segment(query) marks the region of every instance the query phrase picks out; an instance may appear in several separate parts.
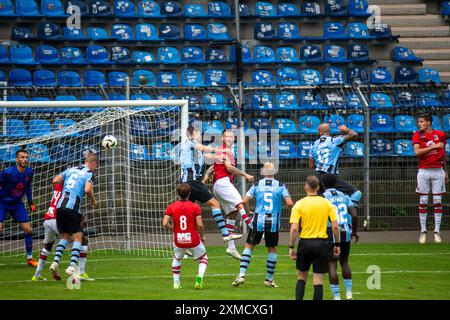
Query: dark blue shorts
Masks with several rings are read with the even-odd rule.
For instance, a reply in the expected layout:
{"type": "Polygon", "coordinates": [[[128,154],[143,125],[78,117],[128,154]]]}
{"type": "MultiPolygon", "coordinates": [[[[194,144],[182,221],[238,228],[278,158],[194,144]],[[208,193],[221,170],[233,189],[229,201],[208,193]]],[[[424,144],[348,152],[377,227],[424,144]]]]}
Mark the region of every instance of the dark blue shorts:
{"type": "Polygon", "coordinates": [[[23,203],[21,201],[21,203],[14,205],[5,205],[0,203],[0,223],[4,222],[7,218],[7,214],[9,213],[14,220],[19,223],[25,223],[30,221],[30,219],[23,203]]]}

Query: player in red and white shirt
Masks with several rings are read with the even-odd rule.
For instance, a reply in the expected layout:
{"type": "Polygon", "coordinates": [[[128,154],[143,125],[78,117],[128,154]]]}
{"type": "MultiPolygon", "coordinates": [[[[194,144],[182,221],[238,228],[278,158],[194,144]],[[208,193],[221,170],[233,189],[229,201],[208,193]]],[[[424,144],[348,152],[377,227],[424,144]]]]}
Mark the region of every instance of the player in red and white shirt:
{"type": "Polygon", "coordinates": [[[170,204],[166,209],[162,224],[167,229],[173,231],[174,236],[172,269],[174,284],[174,289],[181,289],[180,280],[181,262],[188,249],[193,249],[194,255],[194,259],[199,261],[199,270],[196,278],[195,289],[203,289],[203,278],[207,267],[208,261],[206,250],[203,243],[205,242],[204,228],[201,216],[201,209],[199,205],[188,200],[191,192],[190,184],[183,183],[178,186],[177,191],[179,200],[170,204]],[[170,223],[171,219],[173,224],[170,223]]]}
{"type": "Polygon", "coordinates": [[[419,160],[419,168],[417,176],[417,184],[416,193],[420,196],[419,213],[421,231],[419,243],[423,244],[426,243],[427,235],[426,225],[428,201],[429,194],[431,189],[433,199],[435,223],[434,236],[434,240],[437,244],[441,242],[440,231],[440,226],[443,212],[441,200],[442,195],[446,193],[446,182],[448,182],[448,174],[445,168],[445,155],[446,133],[432,128],[432,116],[428,114],[420,115],[418,121],[419,131],[415,132],[412,141],[414,147],[414,151],[419,160]]]}
{"type": "MultiPolygon", "coordinates": [[[[240,170],[235,167],[236,163],[233,151],[234,149],[235,136],[232,130],[224,130],[222,136],[222,146],[218,148],[224,150],[222,154],[218,153],[213,168],[214,173],[213,186],[213,193],[222,206],[226,217],[226,227],[231,235],[235,232],[236,216],[238,211],[242,219],[248,226],[250,224],[251,220],[244,208],[242,196],[233,184],[235,175],[243,176],[247,181],[252,182],[254,177],[240,170]]],[[[240,261],[241,257],[235,246],[234,240],[230,240],[228,243],[228,247],[226,253],[240,261]]],[[[210,168],[205,175],[205,179],[207,179],[212,169],[210,168]]]]}

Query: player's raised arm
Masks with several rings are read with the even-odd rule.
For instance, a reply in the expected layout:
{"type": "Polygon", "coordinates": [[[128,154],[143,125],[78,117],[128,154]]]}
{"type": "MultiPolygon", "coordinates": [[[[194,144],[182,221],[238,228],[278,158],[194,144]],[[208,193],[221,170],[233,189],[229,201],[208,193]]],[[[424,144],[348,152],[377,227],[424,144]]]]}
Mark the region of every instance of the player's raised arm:
{"type": "Polygon", "coordinates": [[[204,177],[202,181],[203,184],[207,184],[208,181],[210,177],[214,172],[214,167],[212,164],[205,173],[204,177]]]}
{"type": "Polygon", "coordinates": [[[254,177],[240,170],[231,164],[231,163],[227,157],[224,162],[225,165],[227,170],[231,173],[235,175],[243,176],[248,182],[252,182],[254,181],[254,177]]]}
{"type": "Polygon", "coordinates": [[[342,125],[338,127],[339,131],[345,134],[343,138],[345,142],[346,141],[349,141],[355,139],[358,135],[354,130],[350,129],[345,125],[342,125]]]}

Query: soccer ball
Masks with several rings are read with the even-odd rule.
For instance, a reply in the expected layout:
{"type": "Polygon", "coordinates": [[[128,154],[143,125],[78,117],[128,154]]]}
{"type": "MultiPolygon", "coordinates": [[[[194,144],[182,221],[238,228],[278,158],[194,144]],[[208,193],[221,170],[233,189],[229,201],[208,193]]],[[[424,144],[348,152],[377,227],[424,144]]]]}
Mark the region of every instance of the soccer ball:
{"type": "Polygon", "coordinates": [[[104,137],[102,141],[102,146],[106,149],[112,149],[116,147],[118,143],[116,138],[115,137],[111,135],[108,135],[104,137]]]}

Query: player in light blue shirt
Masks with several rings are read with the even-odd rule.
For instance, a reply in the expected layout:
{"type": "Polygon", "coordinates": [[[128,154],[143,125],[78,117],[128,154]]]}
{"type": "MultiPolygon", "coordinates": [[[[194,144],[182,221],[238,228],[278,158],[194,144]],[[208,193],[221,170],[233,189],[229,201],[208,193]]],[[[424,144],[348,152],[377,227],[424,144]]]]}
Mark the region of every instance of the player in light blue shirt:
{"type": "MultiPolygon", "coordinates": [[[[344,135],[333,137],[330,134],[330,127],[328,123],[323,123],[319,126],[318,131],[320,137],[314,144],[310,150],[309,159],[309,168],[314,169],[319,180],[322,181],[322,177],[326,174],[333,174],[337,175],[339,173],[338,164],[339,156],[342,150],[342,146],[348,141],[357,137],[357,133],[343,125],[338,128],[344,135]]],[[[362,197],[362,193],[357,188],[346,181],[337,178],[336,189],[350,196],[351,199],[356,206],[362,197]]],[[[324,192],[322,185],[319,194],[324,192]]]]}
{"type": "Polygon", "coordinates": [[[270,287],[277,287],[273,279],[274,274],[277,261],[277,247],[278,243],[280,222],[282,210],[282,203],[284,199],[288,207],[292,207],[294,204],[285,185],[274,178],[276,170],[272,163],[268,162],[264,164],[263,173],[264,178],[255,183],[247,193],[243,200],[245,206],[252,198],[256,198],[256,206],[253,218],[249,226],[250,228],[244,251],[242,255],[239,275],[235,280],[232,285],[236,287],[244,283],[248,266],[250,263],[252,251],[255,246],[259,244],[264,234],[266,246],[268,248],[267,267],[267,272],[265,282],[265,286],[270,287]]]}
{"type": "Polygon", "coordinates": [[[57,205],[56,217],[58,230],[60,234],[61,239],[57,246],[54,261],[50,267],[53,277],[56,281],[61,279],[58,268],[62,254],[72,238],[73,241],[70,266],[66,269],[66,273],[74,277],[79,277],[78,263],[82,242],[83,233],[82,232],[81,224],[86,222],[87,218],[86,214],[81,215],[81,207],[85,193],[90,200],[91,208],[95,208],[96,202],[93,191],[93,186],[95,177],[94,172],[98,164],[98,159],[96,154],[92,153],[87,153],[85,160],[85,164],[82,166],[71,168],[56,176],[53,180],[53,184],[64,184],[61,197],[57,205]]]}
{"type": "Polygon", "coordinates": [[[335,300],[340,300],[339,278],[337,272],[337,260],[339,260],[342,270],[342,274],[346,290],[346,299],[352,299],[352,279],[351,270],[348,261],[349,254],[350,252],[351,240],[354,236],[356,243],[359,239],[359,236],[357,232],[358,219],[356,210],[349,196],[337,190],[335,187],[337,179],[335,175],[327,174],[322,177],[322,182],[325,189],[323,196],[331,202],[336,209],[340,231],[341,233],[340,253],[339,257],[333,256],[332,249],[334,246],[334,241],[330,222],[328,231],[330,248],[329,265],[329,276],[332,292],[335,300]]]}

